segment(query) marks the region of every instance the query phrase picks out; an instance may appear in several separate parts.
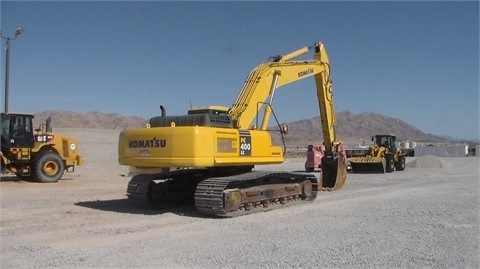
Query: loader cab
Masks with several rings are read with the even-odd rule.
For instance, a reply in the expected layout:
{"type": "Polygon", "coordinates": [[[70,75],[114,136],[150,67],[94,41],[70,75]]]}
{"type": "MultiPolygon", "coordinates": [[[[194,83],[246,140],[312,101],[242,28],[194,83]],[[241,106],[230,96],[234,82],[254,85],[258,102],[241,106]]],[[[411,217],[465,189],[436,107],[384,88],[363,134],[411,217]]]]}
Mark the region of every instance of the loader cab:
{"type": "Polygon", "coordinates": [[[7,151],[11,148],[34,148],[34,139],[32,125],[32,120],[34,116],[30,114],[23,114],[1,113],[1,148],[2,152],[7,151]]]}
{"type": "Polygon", "coordinates": [[[396,137],[393,135],[376,135],[372,137],[372,142],[373,140],[375,144],[382,147],[382,146],[388,148],[390,152],[396,152],[396,137]]]}

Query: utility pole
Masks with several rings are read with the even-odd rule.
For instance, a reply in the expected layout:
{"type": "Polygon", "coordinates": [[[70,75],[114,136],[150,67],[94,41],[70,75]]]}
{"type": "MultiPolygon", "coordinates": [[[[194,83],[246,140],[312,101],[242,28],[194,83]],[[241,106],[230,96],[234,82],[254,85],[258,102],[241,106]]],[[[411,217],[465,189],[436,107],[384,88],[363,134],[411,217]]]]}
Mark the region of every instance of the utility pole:
{"type": "Polygon", "coordinates": [[[4,38],[3,33],[0,32],[0,34],[2,39],[6,39],[6,45],[5,50],[6,50],[5,71],[5,105],[4,109],[5,109],[4,113],[8,113],[9,87],[9,75],[10,55],[10,45],[12,40],[16,40],[18,36],[24,32],[24,28],[22,27],[18,27],[15,32],[15,34],[14,38],[9,37],[5,37],[4,38]]]}

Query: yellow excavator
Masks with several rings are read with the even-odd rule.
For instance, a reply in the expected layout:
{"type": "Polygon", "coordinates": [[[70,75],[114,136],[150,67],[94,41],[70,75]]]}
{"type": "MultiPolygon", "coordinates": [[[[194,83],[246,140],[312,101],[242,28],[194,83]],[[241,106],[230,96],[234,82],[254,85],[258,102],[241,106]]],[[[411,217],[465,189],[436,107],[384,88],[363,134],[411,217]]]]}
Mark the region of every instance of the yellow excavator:
{"type": "Polygon", "coordinates": [[[215,216],[230,217],[268,210],[288,204],[312,201],[320,190],[340,190],[345,182],[347,173],[345,151],[340,141],[336,138],[334,128],[335,120],[329,59],[323,43],[316,43],[310,47],[305,47],[288,54],[271,57],[250,72],[236,100],[231,107],[215,106],[196,107],[189,110],[187,115],[175,116],[167,116],[165,108],[160,105],[161,115],[152,117],[145,128],[129,129],[124,130],[119,134],[118,157],[119,164],[133,167],[138,171],[144,171],[133,176],[128,184],[126,197],[136,204],[160,208],[193,198],[197,211],[203,214],[215,216]],[[273,98],[278,88],[284,85],[313,76],[316,84],[324,140],[325,154],[322,160],[322,170],[319,180],[313,173],[302,173],[287,171],[253,171],[255,165],[278,164],[284,162],[284,147],[273,145],[270,132],[267,127],[273,114],[282,136],[289,130],[286,125],[280,126],[273,110],[273,98]],[[314,54],[313,60],[296,60],[294,59],[313,50],[314,54]],[[149,169],[158,171],[149,173],[149,169]]]}

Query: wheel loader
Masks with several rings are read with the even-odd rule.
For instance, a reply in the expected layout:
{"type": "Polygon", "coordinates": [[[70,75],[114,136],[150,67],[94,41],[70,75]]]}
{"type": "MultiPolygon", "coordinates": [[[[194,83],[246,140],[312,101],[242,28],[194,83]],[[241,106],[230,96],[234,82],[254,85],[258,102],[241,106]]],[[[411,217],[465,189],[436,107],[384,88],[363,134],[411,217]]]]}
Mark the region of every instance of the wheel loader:
{"type": "Polygon", "coordinates": [[[126,129],[119,134],[118,157],[119,164],[133,167],[138,171],[144,171],[132,177],[127,187],[127,196],[130,201],[141,206],[161,208],[192,200],[200,213],[213,216],[231,217],[314,200],[319,190],[337,190],[342,188],[346,179],[345,152],[340,141],[336,139],[334,129],[335,121],[329,59],[323,43],[316,43],[310,47],[305,47],[288,54],[273,56],[252,70],[245,81],[239,95],[231,107],[219,106],[201,106],[190,109],[186,115],[172,116],[167,115],[165,108],[160,105],[161,115],[151,118],[146,128],[126,129]],[[314,78],[321,118],[325,150],[321,163],[322,171],[319,178],[314,173],[303,173],[288,171],[254,171],[256,165],[278,164],[284,162],[285,143],[281,146],[272,144],[272,137],[268,128],[271,115],[275,120],[282,137],[288,133],[288,126],[280,126],[273,109],[273,99],[278,89],[282,86],[306,78],[314,78]],[[314,60],[293,60],[310,51],[314,52],[314,60]]]}
{"type": "Polygon", "coordinates": [[[65,171],[73,173],[75,165],[83,165],[83,158],[79,153],[78,142],[73,138],[60,134],[52,132],[50,116],[38,129],[33,130],[32,121],[34,115],[28,114],[6,113],[1,113],[1,173],[6,174],[11,173],[22,179],[27,179],[47,183],[57,182],[63,175],[65,171]]]}
{"type": "Polygon", "coordinates": [[[402,171],[405,169],[405,155],[400,148],[397,148],[396,143],[396,135],[376,135],[372,137],[373,145],[369,149],[367,154],[363,156],[358,156],[349,158],[352,173],[389,173],[395,170],[402,171]]]}

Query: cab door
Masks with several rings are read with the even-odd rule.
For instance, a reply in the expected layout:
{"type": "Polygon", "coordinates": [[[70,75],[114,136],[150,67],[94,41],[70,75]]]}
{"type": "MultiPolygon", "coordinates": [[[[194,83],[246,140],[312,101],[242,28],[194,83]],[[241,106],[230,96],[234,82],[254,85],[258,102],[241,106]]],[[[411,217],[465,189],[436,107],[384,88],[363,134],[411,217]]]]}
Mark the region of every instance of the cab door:
{"type": "Polygon", "coordinates": [[[8,122],[8,130],[2,130],[2,135],[6,135],[10,147],[19,148],[34,148],[34,141],[32,125],[32,115],[8,114],[9,115],[2,115],[2,119],[4,116],[6,121],[4,123],[8,122]]]}

